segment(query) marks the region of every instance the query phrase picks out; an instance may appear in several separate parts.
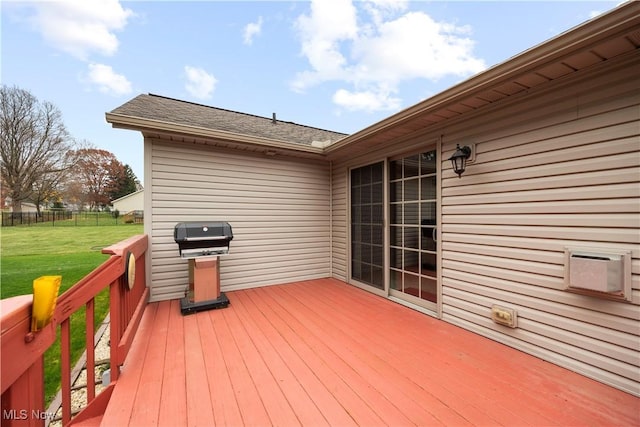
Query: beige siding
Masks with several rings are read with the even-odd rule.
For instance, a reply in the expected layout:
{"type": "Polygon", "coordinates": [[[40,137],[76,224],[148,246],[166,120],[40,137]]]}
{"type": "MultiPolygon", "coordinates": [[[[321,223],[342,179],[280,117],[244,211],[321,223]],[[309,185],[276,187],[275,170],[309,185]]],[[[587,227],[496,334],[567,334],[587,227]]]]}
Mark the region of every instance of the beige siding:
{"type": "Polygon", "coordinates": [[[201,146],[186,146],[155,140],[148,141],[151,170],[147,175],[151,177],[151,185],[144,191],[150,191],[151,214],[150,233],[152,237],[151,264],[152,301],[183,297],[188,278],[188,263],[179,258],[178,247],[173,238],[174,225],[179,222],[196,220],[229,221],[234,233],[230,255],[221,257],[221,285],[222,291],[330,276],[329,211],[330,207],[329,164],[325,162],[255,155],[234,151],[215,150],[201,146]]]}
{"type": "Polygon", "coordinates": [[[132,211],[137,210],[142,211],[144,206],[144,190],[139,190],[139,191],[132,193],[117,200],[112,202],[113,208],[118,210],[121,214],[125,214],[132,211]]]}
{"type": "MultiPolygon", "coordinates": [[[[534,354],[630,392],[640,394],[640,178],[640,84],[632,66],[618,70],[588,75],[589,81],[562,84],[510,106],[508,110],[495,110],[490,121],[480,117],[466,123],[466,129],[451,129],[445,140],[443,158],[450,156],[457,138],[476,143],[476,161],[459,180],[448,168],[443,180],[442,232],[443,319],[534,354]],[[632,303],[612,301],[564,291],[565,247],[627,250],[632,252],[632,303]],[[493,323],[489,315],[491,304],[498,304],[517,310],[519,328],[511,329],[493,323]],[[471,128],[474,136],[463,136],[471,128]]],[[[636,54],[635,69],[639,66],[636,54]]]]}
{"type": "Polygon", "coordinates": [[[347,218],[349,201],[348,197],[349,191],[348,192],[347,172],[343,165],[336,167],[332,162],[331,166],[332,216],[331,236],[332,252],[331,272],[333,277],[337,278],[344,281],[348,281],[347,274],[347,263],[349,254],[347,238],[349,225],[347,218]]]}
{"type": "Polygon", "coordinates": [[[440,258],[442,279],[441,315],[442,319],[635,394],[640,394],[640,83],[637,77],[640,55],[636,52],[609,69],[598,67],[575,78],[553,82],[549,86],[450,122],[446,127],[432,128],[403,141],[391,141],[371,147],[352,148],[347,155],[333,161],[333,274],[344,280],[348,270],[348,216],[348,168],[382,160],[402,152],[417,153],[442,135],[442,169],[440,258]],[[632,302],[613,301],[564,291],[565,247],[626,250],[632,253],[632,302]],[[461,179],[454,175],[448,159],[457,144],[475,144],[476,158],[461,179]],[[519,323],[516,330],[498,325],[491,320],[490,309],[494,303],[517,310],[519,323]]]}

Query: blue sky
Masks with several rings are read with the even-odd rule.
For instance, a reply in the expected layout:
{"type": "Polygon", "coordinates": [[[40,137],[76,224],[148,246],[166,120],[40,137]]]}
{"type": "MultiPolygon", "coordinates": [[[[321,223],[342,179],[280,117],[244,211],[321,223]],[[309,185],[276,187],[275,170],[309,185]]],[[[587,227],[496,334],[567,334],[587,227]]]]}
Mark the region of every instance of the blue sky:
{"type": "Polygon", "coordinates": [[[141,93],[150,93],[266,117],[276,112],[278,119],[351,134],[441,91],[616,6],[620,1],[429,1],[409,2],[398,0],[353,1],[347,0],[291,1],[123,1],[111,0],[35,1],[2,0],[1,4],[1,83],[27,90],[42,101],[49,101],[60,109],[67,127],[73,137],[114,153],[121,162],[129,165],[143,182],[143,142],[140,132],[113,129],[105,120],[105,114],[141,93]]]}

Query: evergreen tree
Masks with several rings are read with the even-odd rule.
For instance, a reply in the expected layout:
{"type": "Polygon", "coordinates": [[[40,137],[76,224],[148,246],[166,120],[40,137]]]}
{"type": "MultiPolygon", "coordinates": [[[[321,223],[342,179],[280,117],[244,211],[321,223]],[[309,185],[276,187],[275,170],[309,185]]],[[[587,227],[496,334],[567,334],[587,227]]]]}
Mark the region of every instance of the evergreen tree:
{"type": "Polygon", "coordinates": [[[137,191],[141,188],[138,180],[133,171],[129,165],[125,164],[123,169],[123,173],[116,177],[115,176],[116,181],[113,186],[113,191],[109,194],[112,201],[120,198],[137,191]]]}

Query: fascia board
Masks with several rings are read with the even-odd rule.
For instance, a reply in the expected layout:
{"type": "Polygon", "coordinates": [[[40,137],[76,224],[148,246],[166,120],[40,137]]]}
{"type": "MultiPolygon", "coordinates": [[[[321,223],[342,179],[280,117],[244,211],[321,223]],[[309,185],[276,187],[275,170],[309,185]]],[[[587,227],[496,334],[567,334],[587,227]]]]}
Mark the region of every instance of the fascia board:
{"type": "Polygon", "coordinates": [[[369,137],[419,115],[427,114],[444,108],[455,103],[519,77],[534,69],[556,62],[582,49],[610,39],[630,30],[635,26],[640,25],[640,2],[630,1],[599,17],[584,23],[559,35],[552,39],[535,46],[460,83],[426,100],[414,105],[334,143],[325,148],[325,153],[328,154],[369,137]]]}

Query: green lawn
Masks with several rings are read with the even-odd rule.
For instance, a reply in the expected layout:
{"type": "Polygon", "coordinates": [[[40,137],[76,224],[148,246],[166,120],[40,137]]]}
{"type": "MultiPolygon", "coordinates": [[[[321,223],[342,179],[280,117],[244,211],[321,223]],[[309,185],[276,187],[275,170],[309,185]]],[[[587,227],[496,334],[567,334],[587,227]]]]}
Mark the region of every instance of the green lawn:
{"type": "MultiPolygon", "coordinates": [[[[143,224],[122,224],[117,226],[112,225],[68,227],[36,226],[6,227],[0,228],[0,294],[1,298],[32,293],[33,280],[44,275],[62,275],[61,294],[106,260],[108,256],[101,253],[102,248],[126,239],[131,236],[143,233],[143,224]]],[[[58,340],[45,354],[45,398],[47,405],[56,393],[60,383],[60,351],[58,340]]],[[[76,361],[84,349],[84,309],[73,316],[71,324],[72,344],[72,359],[76,361]]],[[[108,288],[96,298],[95,310],[96,314],[95,324],[102,322],[109,309],[108,288]]]]}

